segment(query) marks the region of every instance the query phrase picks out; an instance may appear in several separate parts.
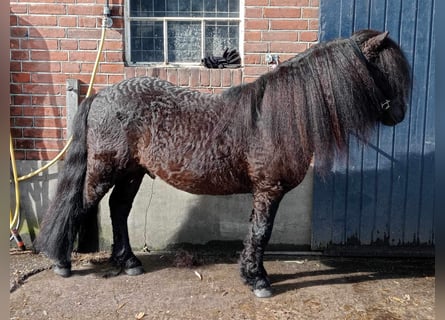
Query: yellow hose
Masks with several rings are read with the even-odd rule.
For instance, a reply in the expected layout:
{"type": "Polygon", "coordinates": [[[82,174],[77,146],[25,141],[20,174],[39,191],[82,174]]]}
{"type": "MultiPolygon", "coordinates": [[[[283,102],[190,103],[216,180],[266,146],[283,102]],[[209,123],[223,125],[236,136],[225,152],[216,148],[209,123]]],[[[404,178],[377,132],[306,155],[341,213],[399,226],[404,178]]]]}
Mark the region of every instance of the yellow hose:
{"type": "MultiPolygon", "coordinates": [[[[58,161],[63,155],[69,147],[72,141],[72,137],[69,138],[66,144],[63,149],[59,152],[55,158],[45,165],[38,169],[26,175],[19,177],[17,175],[17,171],[13,145],[11,134],[10,136],[10,158],[12,167],[13,175],[13,180],[15,188],[15,198],[16,204],[14,214],[12,214],[12,210],[10,210],[10,229],[12,230],[14,226],[19,220],[19,213],[20,201],[19,186],[18,182],[23,181],[30,178],[35,176],[47,169],[58,161]]],[[[92,72],[88,89],[86,96],[89,97],[91,94],[94,82],[103,48],[106,32],[106,27],[105,18],[103,22],[102,28],[102,32],[99,46],[94,67],[92,72]]]]}
{"type": "Polygon", "coordinates": [[[14,181],[15,195],[15,199],[16,207],[15,205],[14,215],[12,215],[12,211],[10,209],[10,229],[14,228],[14,226],[18,220],[19,216],[19,208],[20,196],[18,182],[17,175],[17,171],[14,152],[12,138],[10,135],[10,157],[12,166],[12,170],[14,181]]]}

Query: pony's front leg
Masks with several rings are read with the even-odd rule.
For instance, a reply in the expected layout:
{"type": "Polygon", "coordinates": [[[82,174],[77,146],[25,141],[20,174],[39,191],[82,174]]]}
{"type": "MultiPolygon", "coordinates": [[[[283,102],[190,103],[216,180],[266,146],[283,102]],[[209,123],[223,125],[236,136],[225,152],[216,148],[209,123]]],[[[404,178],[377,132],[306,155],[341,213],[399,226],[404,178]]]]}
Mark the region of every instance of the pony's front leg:
{"type": "Polygon", "coordinates": [[[114,188],[109,201],[113,232],[113,245],[111,259],[114,264],[121,270],[123,269],[128,275],[138,275],[144,272],[141,262],[136,257],[132,251],[129,240],[127,221],[132,205],[135,196],[139,188],[145,172],[138,172],[135,174],[129,174],[123,178],[119,179],[114,188]]]}
{"type": "Polygon", "coordinates": [[[275,216],[280,202],[284,193],[275,191],[276,192],[258,192],[254,194],[254,198],[252,214],[250,220],[251,224],[249,232],[244,244],[244,249],[241,254],[240,259],[240,268],[241,276],[247,285],[251,286],[255,295],[261,298],[270,297],[272,293],[270,286],[270,282],[266,271],[263,265],[263,257],[265,249],[271,236],[275,216]]]}

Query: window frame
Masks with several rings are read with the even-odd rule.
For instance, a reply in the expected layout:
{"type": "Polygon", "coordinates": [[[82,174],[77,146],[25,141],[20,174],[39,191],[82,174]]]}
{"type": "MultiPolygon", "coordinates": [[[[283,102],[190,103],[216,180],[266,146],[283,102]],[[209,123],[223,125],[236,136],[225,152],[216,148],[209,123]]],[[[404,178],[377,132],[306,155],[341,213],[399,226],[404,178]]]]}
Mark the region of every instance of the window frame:
{"type": "Polygon", "coordinates": [[[124,14],[125,58],[125,62],[127,66],[171,66],[175,67],[182,66],[201,66],[200,62],[168,62],[168,38],[167,34],[168,22],[174,21],[185,22],[191,21],[192,22],[201,22],[201,57],[203,58],[205,54],[205,22],[208,21],[212,22],[216,21],[233,21],[238,22],[239,41],[238,50],[242,58],[244,50],[243,46],[244,42],[244,0],[239,0],[239,17],[211,17],[213,18],[205,17],[130,17],[130,0],[125,0],[124,14]],[[139,62],[131,62],[131,31],[130,24],[134,21],[163,22],[163,52],[164,58],[162,62],[151,62],[147,61],[139,62]]]}

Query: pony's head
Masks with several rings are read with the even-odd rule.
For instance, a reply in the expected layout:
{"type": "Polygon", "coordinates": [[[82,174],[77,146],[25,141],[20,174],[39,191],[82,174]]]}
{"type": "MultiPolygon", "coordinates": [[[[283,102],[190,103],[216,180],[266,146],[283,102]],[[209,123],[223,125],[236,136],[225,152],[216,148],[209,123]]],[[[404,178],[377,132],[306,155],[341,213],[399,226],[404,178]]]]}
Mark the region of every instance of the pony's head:
{"type": "Polygon", "coordinates": [[[380,92],[381,100],[378,112],[379,116],[378,120],[385,125],[393,126],[400,122],[404,119],[407,107],[407,101],[410,89],[410,70],[408,62],[400,47],[394,41],[388,37],[388,32],[382,32],[371,30],[361,30],[354,33],[351,37],[351,41],[360,51],[373,78],[377,88],[380,92]]]}

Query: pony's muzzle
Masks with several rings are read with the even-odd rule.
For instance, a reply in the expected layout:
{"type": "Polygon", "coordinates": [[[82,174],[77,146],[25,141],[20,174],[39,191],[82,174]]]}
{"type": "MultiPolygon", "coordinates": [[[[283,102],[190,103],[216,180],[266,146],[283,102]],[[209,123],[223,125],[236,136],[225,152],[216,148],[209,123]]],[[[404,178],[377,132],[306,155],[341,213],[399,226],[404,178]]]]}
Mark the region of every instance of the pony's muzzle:
{"type": "Polygon", "coordinates": [[[406,111],[406,106],[403,102],[395,100],[391,101],[387,100],[381,106],[381,113],[379,119],[381,123],[387,126],[394,126],[404,120],[406,111]]]}

